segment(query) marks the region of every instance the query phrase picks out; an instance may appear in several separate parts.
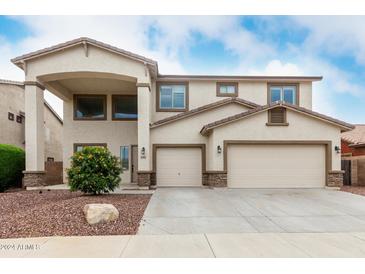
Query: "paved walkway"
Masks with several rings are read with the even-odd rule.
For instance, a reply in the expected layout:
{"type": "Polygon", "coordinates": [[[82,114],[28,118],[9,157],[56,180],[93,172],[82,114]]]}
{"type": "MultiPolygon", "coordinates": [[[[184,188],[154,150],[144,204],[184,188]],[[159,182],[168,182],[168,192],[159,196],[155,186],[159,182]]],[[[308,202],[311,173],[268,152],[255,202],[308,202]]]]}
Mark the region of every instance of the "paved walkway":
{"type": "Polygon", "coordinates": [[[0,240],[0,257],[130,257],[201,257],[205,258],[210,257],[365,257],[365,233],[242,233],[238,234],[213,234],[157,235],[111,236],[76,237],[55,237],[39,238],[5,239],[0,240]]]}
{"type": "Polygon", "coordinates": [[[318,232],[322,233],[343,232],[365,232],[365,196],[356,195],[340,191],[324,189],[227,189],[187,188],[158,188],[153,195],[148,205],[139,228],[138,234],[149,235],[174,234],[225,233],[273,233],[280,232],[299,233],[318,232]]]}

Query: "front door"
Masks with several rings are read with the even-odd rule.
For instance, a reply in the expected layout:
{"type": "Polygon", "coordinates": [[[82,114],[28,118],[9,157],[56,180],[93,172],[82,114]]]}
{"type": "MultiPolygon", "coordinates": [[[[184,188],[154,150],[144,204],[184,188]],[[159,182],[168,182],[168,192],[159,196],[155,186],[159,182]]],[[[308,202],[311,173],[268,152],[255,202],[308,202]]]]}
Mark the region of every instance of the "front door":
{"type": "Polygon", "coordinates": [[[131,175],[132,179],[131,178],[132,183],[137,183],[137,179],[138,163],[138,147],[135,145],[133,145],[132,148],[131,159],[132,157],[132,165],[131,169],[132,173],[131,175]]]}

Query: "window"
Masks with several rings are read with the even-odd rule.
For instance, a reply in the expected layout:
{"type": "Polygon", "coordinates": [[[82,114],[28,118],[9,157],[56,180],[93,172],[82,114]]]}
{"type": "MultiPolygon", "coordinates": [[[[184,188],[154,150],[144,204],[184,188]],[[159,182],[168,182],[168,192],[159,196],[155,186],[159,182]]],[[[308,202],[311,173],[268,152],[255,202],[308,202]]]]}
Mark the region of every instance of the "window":
{"type": "Polygon", "coordinates": [[[16,117],[16,122],[18,123],[22,123],[22,116],[18,115],[16,117]]]}
{"type": "Polygon", "coordinates": [[[187,83],[177,83],[171,84],[160,83],[158,86],[157,107],[157,111],[183,111],[187,110],[188,94],[188,87],[187,83]]]}
{"type": "Polygon", "coordinates": [[[74,144],[74,152],[78,152],[82,150],[85,147],[105,147],[106,149],[107,145],[108,144],[102,143],[77,143],[79,144],[74,144]]]}
{"type": "Polygon", "coordinates": [[[218,82],[217,85],[217,96],[220,97],[234,97],[238,96],[238,83],[234,83],[218,82]]]}
{"type": "Polygon", "coordinates": [[[106,120],[106,95],[74,95],[74,120],[106,120]]]}
{"type": "Polygon", "coordinates": [[[112,99],[113,113],[112,119],[115,120],[137,120],[138,115],[137,108],[137,96],[135,95],[113,95],[112,99]]]}
{"type": "Polygon", "coordinates": [[[282,107],[279,107],[271,109],[268,112],[268,122],[267,124],[268,126],[277,125],[287,126],[288,124],[286,120],[286,109],[282,107]]]}
{"type": "Polygon", "coordinates": [[[9,112],[8,113],[8,119],[12,121],[14,121],[14,114],[9,112]]]}
{"type": "Polygon", "coordinates": [[[269,88],[269,103],[280,101],[291,104],[298,104],[297,100],[298,96],[297,92],[297,85],[287,85],[283,86],[271,85],[269,88]]]}
{"type": "Polygon", "coordinates": [[[129,168],[129,146],[121,146],[120,149],[120,156],[122,168],[124,170],[128,170],[129,168]]]}

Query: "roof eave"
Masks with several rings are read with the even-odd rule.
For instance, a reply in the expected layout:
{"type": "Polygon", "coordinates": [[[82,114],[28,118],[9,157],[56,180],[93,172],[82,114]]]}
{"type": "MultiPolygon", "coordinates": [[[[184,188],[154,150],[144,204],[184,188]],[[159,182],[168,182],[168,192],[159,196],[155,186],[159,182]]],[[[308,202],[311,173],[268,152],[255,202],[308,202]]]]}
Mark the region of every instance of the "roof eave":
{"type": "Polygon", "coordinates": [[[233,75],[169,75],[157,74],[157,80],[172,80],[176,79],[183,80],[223,80],[244,80],[249,81],[247,80],[254,81],[309,81],[307,82],[321,81],[323,78],[323,76],[271,76],[255,75],[251,76],[245,75],[247,76],[233,75]]]}

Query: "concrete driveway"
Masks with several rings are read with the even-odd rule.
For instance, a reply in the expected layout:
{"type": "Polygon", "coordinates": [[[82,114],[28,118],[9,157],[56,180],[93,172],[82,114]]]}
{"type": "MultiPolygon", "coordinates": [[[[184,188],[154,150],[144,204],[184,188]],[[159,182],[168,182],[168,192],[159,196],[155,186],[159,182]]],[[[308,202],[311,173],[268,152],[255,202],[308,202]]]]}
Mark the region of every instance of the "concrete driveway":
{"type": "Polygon", "coordinates": [[[288,233],[323,232],[365,232],[365,197],[335,190],[317,189],[217,189],[195,188],[160,188],[155,191],[145,212],[138,234],[183,234],[206,233],[248,233],[257,232],[266,233],[271,232],[288,233]]]}

